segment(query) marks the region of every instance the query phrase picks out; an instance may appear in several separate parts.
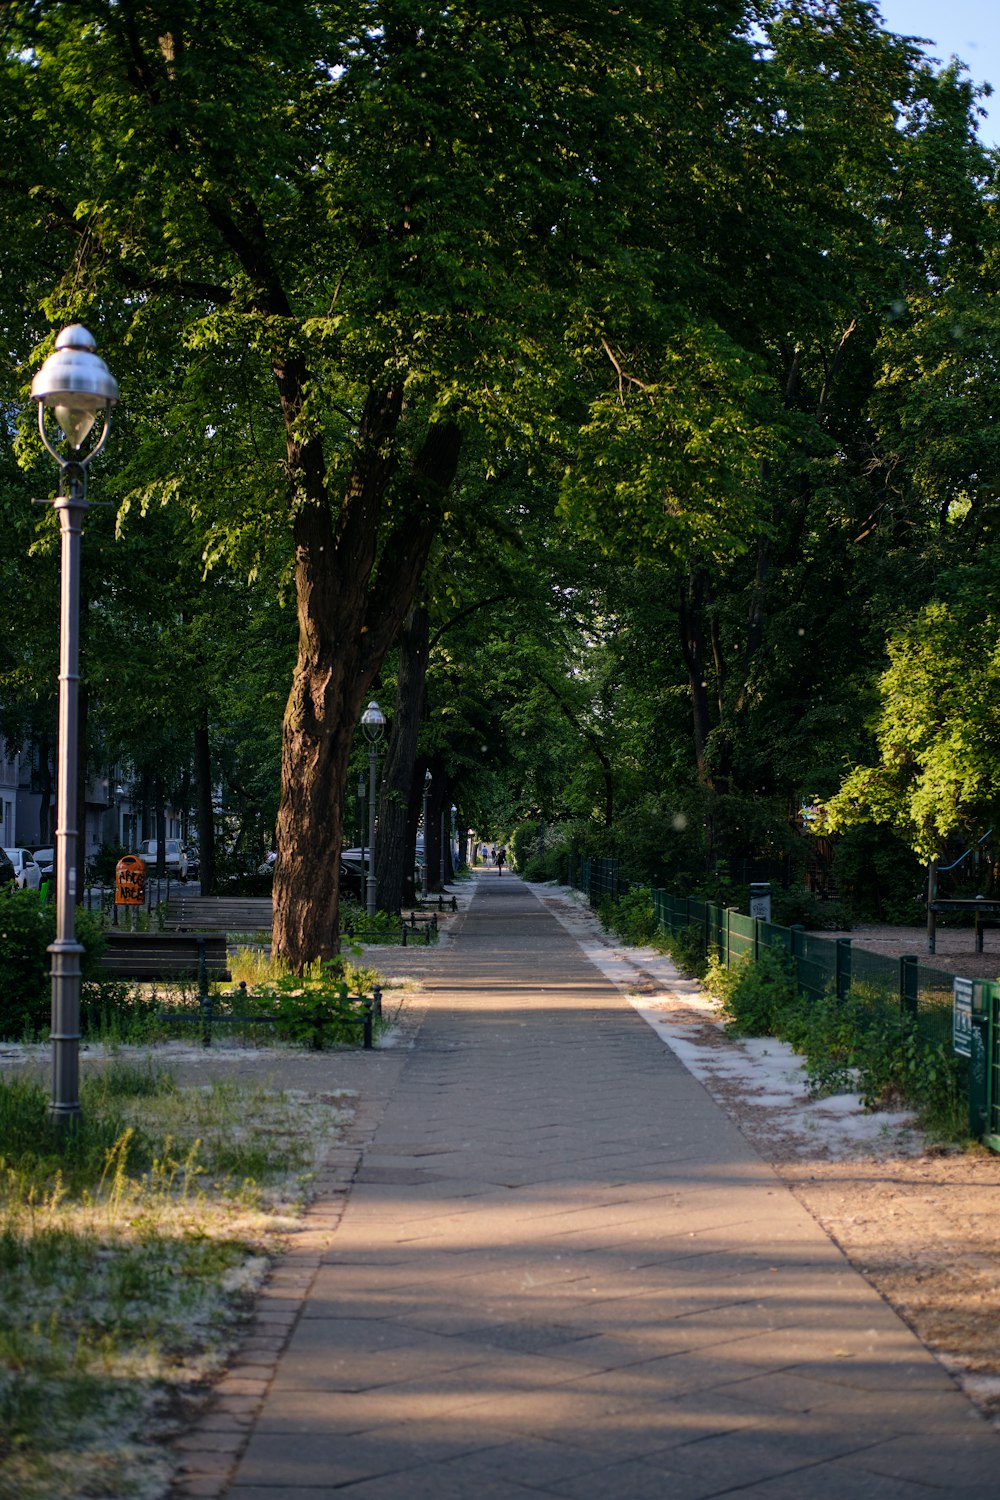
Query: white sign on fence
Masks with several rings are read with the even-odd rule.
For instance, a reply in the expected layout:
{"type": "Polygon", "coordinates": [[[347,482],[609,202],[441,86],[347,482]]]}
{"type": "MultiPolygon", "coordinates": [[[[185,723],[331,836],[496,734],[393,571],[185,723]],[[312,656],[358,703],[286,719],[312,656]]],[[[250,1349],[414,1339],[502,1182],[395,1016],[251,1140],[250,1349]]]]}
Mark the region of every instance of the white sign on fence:
{"type": "Polygon", "coordinates": [[[955,1053],[971,1058],[972,1048],[972,1014],[973,980],[956,977],[953,981],[953,1045],[955,1053]]]}

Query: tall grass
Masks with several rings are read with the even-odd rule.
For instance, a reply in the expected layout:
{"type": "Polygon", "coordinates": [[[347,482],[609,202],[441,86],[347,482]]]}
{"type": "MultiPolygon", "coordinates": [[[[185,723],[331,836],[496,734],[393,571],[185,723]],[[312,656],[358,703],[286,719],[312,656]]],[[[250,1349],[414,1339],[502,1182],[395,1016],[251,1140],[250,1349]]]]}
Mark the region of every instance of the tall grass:
{"type": "Polygon", "coordinates": [[[0,1500],[81,1500],[85,1496],[136,1496],[164,1489],[170,1464],[161,1443],[171,1392],[191,1391],[222,1360],[252,1290],[342,1117],[331,1104],[232,1081],[184,1089],[170,1071],[151,1063],[133,1065],[114,1059],[83,1076],[79,1125],[68,1133],[51,1126],[42,1084],[17,1077],[0,1082],[0,1500]]]}

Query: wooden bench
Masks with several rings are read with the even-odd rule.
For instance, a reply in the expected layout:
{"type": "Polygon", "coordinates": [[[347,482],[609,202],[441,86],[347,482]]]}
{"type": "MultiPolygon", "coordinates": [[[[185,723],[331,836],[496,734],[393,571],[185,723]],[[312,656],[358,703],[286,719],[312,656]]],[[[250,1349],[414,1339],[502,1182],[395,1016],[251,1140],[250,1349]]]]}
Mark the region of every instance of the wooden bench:
{"type": "Polygon", "coordinates": [[[254,932],[260,930],[271,931],[273,912],[271,897],[199,897],[172,894],[163,909],[163,920],[167,929],[179,932],[254,932]]]}
{"type": "Polygon", "coordinates": [[[225,934],[191,934],[168,932],[124,932],[112,928],[105,931],[106,947],[100,961],[102,970],[118,977],[143,980],[197,978],[200,994],[207,994],[209,979],[230,979],[225,934]]]}

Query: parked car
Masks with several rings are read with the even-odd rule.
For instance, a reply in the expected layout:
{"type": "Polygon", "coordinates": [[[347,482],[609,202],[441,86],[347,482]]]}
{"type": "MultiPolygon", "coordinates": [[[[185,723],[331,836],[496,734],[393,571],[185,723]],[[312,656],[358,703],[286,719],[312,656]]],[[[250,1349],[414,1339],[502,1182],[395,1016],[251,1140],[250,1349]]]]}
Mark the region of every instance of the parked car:
{"type": "MultiPolygon", "coordinates": [[[[182,842],[176,839],[167,838],[165,842],[164,866],[168,875],[177,876],[182,880],[187,878],[190,873],[187,852],[182,842]]],[[[155,838],[141,841],[137,852],[147,866],[147,873],[151,875],[155,873],[158,854],[158,842],[155,838]]]]}
{"type": "Polygon", "coordinates": [[[37,849],[33,851],[34,858],[39,867],[42,881],[54,879],[55,861],[55,850],[51,847],[37,849]]]}
{"type": "Polygon", "coordinates": [[[24,847],[4,848],[5,853],[13,866],[16,884],[23,889],[27,888],[38,891],[41,881],[41,873],[38,865],[30,851],[24,847]]]}
{"type": "Polygon", "coordinates": [[[0,849],[0,889],[13,889],[17,884],[15,868],[5,850],[0,849]]]}
{"type": "Polygon", "coordinates": [[[365,866],[360,862],[352,859],[342,859],[340,866],[340,894],[352,897],[364,905],[366,890],[365,866]]]}

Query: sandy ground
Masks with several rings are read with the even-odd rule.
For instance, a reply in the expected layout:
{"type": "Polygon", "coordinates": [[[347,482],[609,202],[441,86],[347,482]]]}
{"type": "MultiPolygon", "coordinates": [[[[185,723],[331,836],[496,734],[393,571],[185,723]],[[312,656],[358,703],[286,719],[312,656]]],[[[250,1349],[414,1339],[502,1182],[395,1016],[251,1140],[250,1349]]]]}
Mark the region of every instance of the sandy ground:
{"type": "Polygon", "coordinates": [[[976,954],[974,930],[971,925],[960,928],[937,928],[935,955],[929,954],[926,930],[922,928],[882,925],[862,925],[846,930],[816,932],[815,936],[829,939],[846,938],[851,940],[852,947],[875,952],[888,957],[915,955],[927,967],[970,978],[995,980],[1000,977],[1000,929],[988,929],[985,934],[984,953],[976,954]]]}

